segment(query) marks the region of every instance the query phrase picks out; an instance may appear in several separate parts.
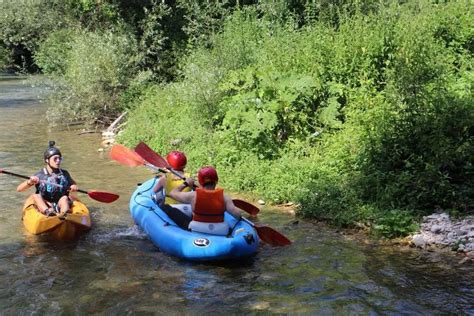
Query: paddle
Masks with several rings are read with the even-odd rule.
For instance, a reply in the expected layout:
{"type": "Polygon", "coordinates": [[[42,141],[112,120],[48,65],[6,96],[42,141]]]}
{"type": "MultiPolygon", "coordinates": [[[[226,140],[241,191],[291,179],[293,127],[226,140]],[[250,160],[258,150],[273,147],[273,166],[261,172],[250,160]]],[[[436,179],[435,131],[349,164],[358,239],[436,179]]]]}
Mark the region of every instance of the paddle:
{"type": "MultiPolygon", "coordinates": [[[[144,142],[140,142],[134,149],[137,154],[149,163],[161,168],[165,168],[172,169],[171,167],[166,160],[157,153],[146,144],[144,142]]],[[[180,177],[182,177],[179,173],[175,172],[174,173],[174,174],[180,177]]]]}
{"type": "Polygon", "coordinates": [[[288,238],[271,227],[259,224],[256,224],[247,219],[243,217],[242,216],[241,220],[245,221],[255,229],[260,239],[269,244],[272,246],[284,246],[289,245],[292,243],[288,238]]]}
{"type": "Polygon", "coordinates": [[[114,160],[124,165],[133,167],[138,166],[145,166],[155,171],[160,172],[168,172],[160,168],[149,163],[135,152],[128,148],[120,144],[116,144],[112,146],[109,156],[114,160]]]}
{"type": "MultiPolygon", "coordinates": [[[[186,181],[186,178],[180,174],[170,166],[166,160],[153,150],[146,144],[144,142],[140,142],[135,148],[135,152],[143,159],[148,162],[148,163],[160,168],[165,168],[181,179],[186,181]]],[[[260,212],[259,208],[250,203],[243,200],[237,199],[233,199],[235,206],[243,210],[253,216],[255,216],[260,212]]]]}
{"type": "Polygon", "coordinates": [[[260,209],[254,205],[246,201],[238,199],[232,199],[233,202],[236,207],[243,210],[249,214],[253,216],[255,216],[259,213],[260,209]]]}
{"type": "MultiPolygon", "coordinates": [[[[89,195],[89,197],[95,200],[106,203],[110,203],[113,202],[119,198],[119,195],[113,193],[96,191],[94,190],[87,191],[78,189],[77,191],[81,193],[84,193],[89,195]]],[[[14,176],[25,179],[29,179],[30,177],[23,175],[18,174],[4,170],[0,168],[0,173],[4,173],[5,174],[14,176]]]]}
{"type": "Polygon", "coordinates": [[[151,164],[161,168],[165,168],[172,169],[168,162],[145,143],[144,142],[140,142],[134,149],[136,153],[151,164]]]}

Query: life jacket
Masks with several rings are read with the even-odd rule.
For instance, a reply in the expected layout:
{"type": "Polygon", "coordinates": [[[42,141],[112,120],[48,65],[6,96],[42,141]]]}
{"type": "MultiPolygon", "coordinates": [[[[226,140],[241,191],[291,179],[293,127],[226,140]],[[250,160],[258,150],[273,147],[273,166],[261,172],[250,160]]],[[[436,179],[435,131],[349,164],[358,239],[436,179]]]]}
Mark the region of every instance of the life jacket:
{"type": "Polygon", "coordinates": [[[224,195],[224,189],[207,190],[202,188],[197,188],[196,190],[195,203],[193,213],[193,221],[212,223],[219,223],[224,221],[225,204],[224,195]]]}
{"type": "Polygon", "coordinates": [[[50,174],[46,168],[43,168],[42,172],[36,174],[42,181],[37,185],[36,189],[36,193],[40,193],[42,197],[46,200],[50,202],[56,202],[63,196],[68,194],[68,189],[72,183],[69,175],[67,172],[60,169],[57,173],[52,173],[50,174]]]}
{"type": "MultiPolygon", "coordinates": [[[[171,173],[166,173],[168,174],[165,174],[166,179],[165,192],[166,193],[165,204],[180,204],[181,202],[171,198],[168,194],[174,189],[178,187],[185,182],[184,181],[184,180],[171,173]]],[[[182,192],[187,192],[191,190],[191,188],[187,187],[182,190],[182,192]]],[[[184,173],[184,177],[188,177],[190,175],[186,173],[185,175],[184,173]]]]}

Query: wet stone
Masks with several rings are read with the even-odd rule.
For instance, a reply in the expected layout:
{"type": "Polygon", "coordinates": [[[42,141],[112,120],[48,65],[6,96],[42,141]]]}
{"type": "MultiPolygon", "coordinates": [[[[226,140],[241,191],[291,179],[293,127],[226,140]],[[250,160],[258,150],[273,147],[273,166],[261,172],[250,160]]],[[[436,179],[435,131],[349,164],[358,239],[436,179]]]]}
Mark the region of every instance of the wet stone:
{"type": "Polygon", "coordinates": [[[458,221],[452,221],[449,215],[445,213],[434,214],[424,217],[423,222],[420,226],[421,228],[419,232],[411,236],[411,243],[413,246],[426,249],[436,247],[449,247],[458,252],[471,253],[474,249],[474,216],[470,216],[458,221]]]}

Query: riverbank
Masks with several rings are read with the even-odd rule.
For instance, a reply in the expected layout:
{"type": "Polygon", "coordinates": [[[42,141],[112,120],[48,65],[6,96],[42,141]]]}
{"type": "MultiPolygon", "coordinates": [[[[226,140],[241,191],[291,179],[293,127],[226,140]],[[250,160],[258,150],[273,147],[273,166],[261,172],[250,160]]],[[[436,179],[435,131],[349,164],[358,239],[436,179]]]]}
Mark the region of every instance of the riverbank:
{"type": "Polygon", "coordinates": [[[383,239],[373,240],[366,239],[369,233],[366,229],[360,229],[355,233],[344,231],[343,235],[352,236],[348,238],[352,240],[354,235],[362,235],[364,236],[354,237],[365,243],[373,243],[379,246],[384,246],[404,248],[417,248],[420,252],[437,257],[440,255],[445,254],[456,260],[457,264],[461,265],[474,263],[474,216],[469,216],[459,219],[455,219],[451,217],[446,213],[435,213],[424,217],[419,230],[403,238],[398,238],[387,240],[383,239]]]}
{"type": "MultiPolygon", "coordinates": [[[[361,243],[404,248],[416,248],[421,251],[438,254],[444,253],[459,257],[458,264],[463,264],[474,263],[474,216],[469,216],[461,218],[452,218],[449,214],[442,212],[438,212],[424,217],[419,230],[412,234],[403,238],[397,238],[388,240],[384,239],[376,239],[368,238],[370,234],[370,229],[366,226],[353,229],[349,229],[337,230],[340,234],[345,236],[349,239],[356,239],[361,243]]],[[[284,213],[294,215],[296,214],[294,205],[290,204],[278,205],[272,207],[284,213]]]]}

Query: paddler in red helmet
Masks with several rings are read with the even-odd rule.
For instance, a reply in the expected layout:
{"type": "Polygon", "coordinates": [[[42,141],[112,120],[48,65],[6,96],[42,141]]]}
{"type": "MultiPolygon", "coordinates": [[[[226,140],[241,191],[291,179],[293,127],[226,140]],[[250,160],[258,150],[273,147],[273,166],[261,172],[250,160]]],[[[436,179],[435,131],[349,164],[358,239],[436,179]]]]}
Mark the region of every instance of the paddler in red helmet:
{"type": "MultiPolygon", "coordinates": [[[[189,174],[185,173],[184,169],[187,163],[187,157],[183,152],[174,150],[168,153],[166,159],[170,167],[172,167],[180,176],[170,172],[163,174],[153,189],[153,198],[158,205],[178,226],[184,229],[187,229],[192,217],[192,211],[188,204],[182,204],[178,201],[170,197],[169,193],[180,185],[184,183],[183,177],[188,178],[189,174]]],[[[190,181],[190,186],[186,187],[182,191],[190,191],[194,183],[190,181]]]]}
{"type": "Polygon", "coordinates": [[[200,169],[198,173],[198,179],[200,186],[194,191],[184,192],[186,188],[192,187],[193,183],[193,179],[188,179],[183,183],[169,193],[170,197],[182,203],[191,204],[192,212],[192,220],[189,224],[189,229],[196,231],[213,234],[226,235],[229,230],[229,226],[224,220],[224,212],[227,211],[237,218],[240,218],[241,214],[237,209],[229,196],[225,194],[223,188],[217,188],[218,176],[216,169],[211,166],[205,166],[200,169]]]}

